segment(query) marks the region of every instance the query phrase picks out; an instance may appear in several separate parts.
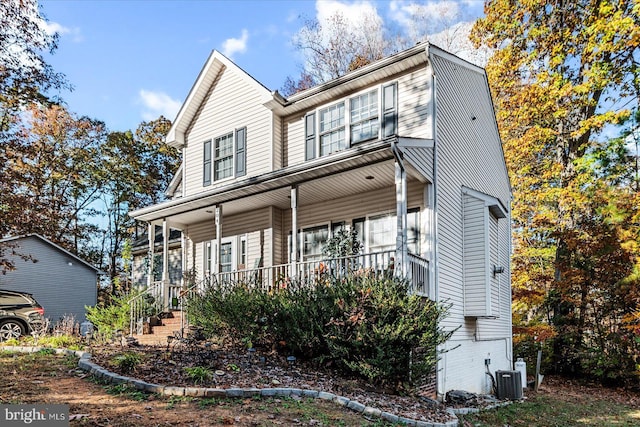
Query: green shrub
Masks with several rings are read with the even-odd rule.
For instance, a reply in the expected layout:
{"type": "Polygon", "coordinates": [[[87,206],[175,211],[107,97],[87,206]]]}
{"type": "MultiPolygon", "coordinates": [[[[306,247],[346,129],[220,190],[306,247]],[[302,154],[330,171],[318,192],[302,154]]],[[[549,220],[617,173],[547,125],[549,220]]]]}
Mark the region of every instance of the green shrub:
{"type": "Polygon", "coordinates": [[[249,342],[280,348],[292,354],[321,361],[331,361],[347,371],[365,378],[374,383],[394,386],[412,379],[421,378],[434,369],[438,356],[437,347],[449,339],[453,332],[443,330],[439,325],[448,312],[446,308],[425,298],[409,295],[407,282],[388,275],[375,276],[364,274],[339,279],[322,275],[311,283],[290,283],[277,290],[266,292],[257,287],[245,286],[211,287],[202,294],[189,299],[188,309],[191,321],[202,327],[207,336],[223,335],[239,342],[249,342]]]}
{"type": "Polygon", "coordinates": [[[142,361],[142,357],[140,354],[133,352],[126,352],[117,355],[112,358],[112,363],[120,369],[124,373],[128,373],[134,370],[142,361]]]}
{"type": "Polygon", "coordinates": [[[89,306],[85,306],[86,312],[86,318],[92,323],[99,333],[107,337],[111,337],[117,330],[125,331],[129,329],[130,315],[130,306],[129,301],[136,295],[132,293],[127,293],[118,295],[112,295],[106,300],[93,307],[89,306]]]}
{"type": "Polygon", "coordinates": [[[386,275],[374,276],[353,276],[347,279],[344,285],[345,290],[336,301],[340,313],[330,320],[326,328],[325,336],[331,357],[348,370],[377,384],[395,385],[399,382],[407,382],[411,378],[422,378],[434,369],[438,358],[437,347],[449,339],[454,331],[445,331],[439,326],[448,310],[429,299],[409,294],[407,282],[386,275]]]}
{"type": "Polygon", "coordinates": [[[224,286],[209,286],[202,294],[188,298],[187,311],[190,322],[200,327],[206,337],[223,336],[231,339],[237,343],[253,343],[266,340],[264,324],[265,318],[265,311],[268,306],[266,293],[243,284],[224,286]]]}
{"type": "Polygon", "coordinates": [[[184,369],[188,377],[196,384],[201,384],[209,380],[212,376],[212,372],[209,368],[197,366],[195,367],[185,367],[184,369]]]}

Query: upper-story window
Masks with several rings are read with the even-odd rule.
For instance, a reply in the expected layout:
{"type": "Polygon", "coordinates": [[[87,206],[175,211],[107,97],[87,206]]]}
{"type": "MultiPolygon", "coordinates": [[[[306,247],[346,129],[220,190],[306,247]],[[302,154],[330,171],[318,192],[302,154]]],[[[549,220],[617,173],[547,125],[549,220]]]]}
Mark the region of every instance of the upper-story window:
{"type": "Polygon", "coordinates": [[[378,89],[370,92],[351,98],[350,102],[351,138],[351,142],[354,143],[378,137],[379,131],[378,89]]]}
{"type": "Polygon", "coordinates": [[[235,176],[236,177],[242,176],[246,174],[246,128],[243,127],[234,131],[205,142],[203,146],[204,151],[203,156],[203,186],[211,185],[212,181],[218,181],[235,176]]]}
{"type": "Polygon", "coordinates": [[[342,102],[329,107],[319,110],[320,145],[320,155],[322,156],[346,149],[345,124],[345,103],[342,102]]]}
{"type": "Polygon", "coordinates": [[[306,115],[305,120],[305,161],[315,158],[317,153],[322,157],[348,148],[355,144],[365,141],[395,135],[397,127],[397,83],[382,86],[381,90],[377,88],[358,94],[340,102],[321,108],[306,115]]]}
{"type": "Polygon", "coordinates": [[[215,138],[214,151],[214,180],[219,180],[233,176],[233,133],[228,134],[217,138],[215,138]]]}

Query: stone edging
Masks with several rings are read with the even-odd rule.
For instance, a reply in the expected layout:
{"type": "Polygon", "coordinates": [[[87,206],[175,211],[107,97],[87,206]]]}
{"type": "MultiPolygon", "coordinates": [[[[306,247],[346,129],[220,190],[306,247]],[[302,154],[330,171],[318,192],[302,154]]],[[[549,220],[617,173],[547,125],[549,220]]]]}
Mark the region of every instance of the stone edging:
{"type": "Polygon", "coordinates": [[[315,398],[330,401],[364,415],[381,418],[392,423],[402,423],[408,426],[423,427],[455,427],[459,424],[456,416],[451,409],[447,411],[457,419],[444,423],[420,421],[395,415],[373,407],[366,406],[356,401],[331,393],[308,389],[288,388],[232,388],[228,389],[214,388],[166,386],[146,382],[114,373],[90,361],[91,356],[89,352],[64,349],[57,349],[46,347],[2,346],[0,350],[28,353],[34,353],[45,349],[52,350],[57,354],[73,355],[79,358],[78,367],[96,377],[104,380],[113,384],[127,384],[132,386],[136,389],[168,396],[177,396],[233,398],[261,396],[266,397],[284,397],[297,396],[315,398]]]}

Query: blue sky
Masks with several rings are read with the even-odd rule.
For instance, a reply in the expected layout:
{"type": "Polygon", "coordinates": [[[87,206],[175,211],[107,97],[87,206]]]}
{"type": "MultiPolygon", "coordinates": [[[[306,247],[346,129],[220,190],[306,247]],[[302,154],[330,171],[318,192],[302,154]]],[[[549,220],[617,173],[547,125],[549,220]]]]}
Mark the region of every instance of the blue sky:
{"type": "Polygon", "coordinates": [[[213,48],[223,52],[242,68],[271,90],[280,90],[287,76],[298,77],[303,58],[292,46],[292,39],[309,17],[321,20],[337,9],[348,16],[355,16],[363,10],[373,11],[386,25],[409,30],[408,16],[419,11],[423,22],[446,21],[448,26],[461,21],[470,22],[482,13],[483,1],[418,1],[402,0],[380,1],[291,0],[287,1],[264,0],[260,1],[112,0],[41,0],[40,5],[51,29],[60,33],[59,48],[47,59],[56,71],[64,73],[74,87],[74,91],[61,94],[72,112],[104,121],[110,130],[135,129],[141,121],[154,119],[163,114],[172,120],[213,48]]]}

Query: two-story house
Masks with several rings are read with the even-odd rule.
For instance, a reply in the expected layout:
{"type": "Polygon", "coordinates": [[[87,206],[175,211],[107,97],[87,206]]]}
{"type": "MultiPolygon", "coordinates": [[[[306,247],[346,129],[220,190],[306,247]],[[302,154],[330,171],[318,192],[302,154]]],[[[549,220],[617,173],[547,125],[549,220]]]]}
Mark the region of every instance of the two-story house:
{"type": "MultiPolygon", "coordinates": [[[[491,382],[485,371],[512,368],[510,261],[510,186],[485,71],[426,42],[288,98],[269,90],[217,51],[212,52],[167,135],[167,143],[182,150],[182,164],[171,186],[171,200],[130,213],[135,219],[163,227],[165,237],[170,229],[182,230],[183,271],[193,271],[197,279],[258,273],[264,283],[315,269],[321,261],[323,244],[340,228],[356,229],[364,247],[358,261],[374,269],[394,263],[395,272],[412,279],[414,292],[452,306],[444,327],[457,329],[437,367],[437,388],[440,396],[453,388],[486,393],[491,382]]],[[[181,283],[170,283],[168,270],[157,284],[167,301],[181,283]]]]}

